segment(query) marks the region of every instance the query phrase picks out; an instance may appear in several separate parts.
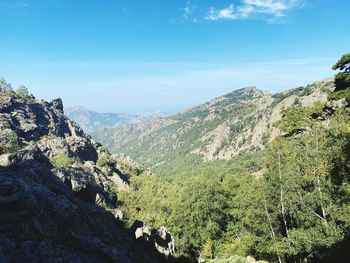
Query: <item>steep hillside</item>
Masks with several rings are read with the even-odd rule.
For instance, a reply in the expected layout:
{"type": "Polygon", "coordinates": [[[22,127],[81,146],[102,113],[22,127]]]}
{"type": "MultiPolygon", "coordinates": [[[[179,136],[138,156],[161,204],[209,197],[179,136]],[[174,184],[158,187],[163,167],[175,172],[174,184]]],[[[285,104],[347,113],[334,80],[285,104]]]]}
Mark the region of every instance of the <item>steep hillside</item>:
{"type": "Polygon", "coordinates": [[[80,106],[71,107],[65,108],[65,112],[69,118],[76,122],[82,127],[84,131],[88,132],[92,132],[104,127],[111,127],[118,128],[126,126],[132,124],[136,124],[146,120],[149,120],[155,118],[160,118],[167,117],[167,114],[157,111],[158,112],[142,113],[129,114],[121,113],[99,113],[89,110],[84,107],[80,106]]]}
{"type": "Polygon", "coordinates": [[[113,152],[123,152],[129,155],[138,162],[144,164],[160,174],[167,174],[186,169],[186,166],[195,166],[205,162],[209,162],[217,160],[229,160],[241,153],[253,153],[265,148],[265,145],[279,134],[278,130],[272,126],[272,123],[279,119],[281,110],[294,105],[310,106],[317,101],[326,101],[327,95],[333,88],[333,82],[331,78],[306,86],[273,95],[267,92],[258,90],[254,86],[238,90],[201,105],[190,108],[164,119],[156,119],[122,128],[105,128],[93,133],[93,137],[104,144],[113,152]]]}
{"type": "Polygon", "coordinates": [[[129,189],[129,171],[141,173],[139,169],[127,163],[125,156],[111,156],[106,149],[96,142],[75,123],[64,115],[62,101],[58,99],[48,102],[36,99],[24,89],[15,92],[3,81],[0,86],[0,235],[0,262],[161,262],[165,262],[174,251],[174,242],[166,228],[150,229],[137,220],[130,231],[125,229],[121,221],[123,214],[117,207],[117,189],[129,189]]]}

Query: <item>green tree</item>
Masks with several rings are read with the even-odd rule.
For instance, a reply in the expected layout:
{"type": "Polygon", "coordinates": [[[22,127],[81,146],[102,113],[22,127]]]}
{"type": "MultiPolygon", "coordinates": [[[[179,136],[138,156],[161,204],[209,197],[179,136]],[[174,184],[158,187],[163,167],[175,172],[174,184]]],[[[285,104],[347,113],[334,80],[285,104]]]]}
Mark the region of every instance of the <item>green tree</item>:
{"type": "Polygon", "coordinates": [[[218,169],[213,167],[208,167],[199,175],[186,181],[179,193],[178,198],[173,205],[171,220],[171,227],[177,235],[179,248],[181,252],[198,252],[207,239],[216,240],[220,239],[227,222],[225,213],[227,206],[227,201],[223,187],[220,181],[220,173],[218,169]]]}
{"type": "Polygon", "coordinates": [[[17,95],[21,97],[27,96],[29,94],[28,90],[24,85],[20,85],[16,91],[17,95]]]}
{"type": "Polygon", "coordinates": [[[21,85],[20,85],[16,91],[17,96],[20,98],[24,98],[28,96],[29,94],[28,90],[25,86],[21,85]]]}
{"type": "MultiPolygon", "coordinates": [[[[349,200],[343,198],[348,189],[349,169],[347,169],[349,162],[349,111],[345,109],[340,109],[330,114],[325,111],[327,105],[317,104],[313,107],[305,108],[300,112],[307,111],[307,120],[303,134],[297,136],[279,137],[269,144],[266,169],[264,176],[266,184],[266,189],[264,193],[271,220],[275,238],[278,242],[277,252],[281,255],[281,261],[292,262],[301,260],[312,254],[316,261],[325,256],[332,247],[341,244],[349,231],[348,220],[342,215],[349,212],[349,200]]],[[[288,125],[288,115],[283,115],[282,120],[282,128],[292,130],[288,125]]],[[[270,252],[274,251],[274,246],[270,252]]]]}
{"type": "Polygon", "coordinates": [[[330,94],[328,98],[331,100],[335,100],[343,98],[345,98],[348,105],[350,102],[350,52],[349,54],[343,55],[341,59],[333,66],[333,70],[338,70],[342,71],[335,75],[335,91],[331,93],[330,94]]]}
{"type": "Polygon", "coordinates": [[[274,123],[273,125],[288,134],[295,134],[304,131],[309,124],[308,112],[306,108],[302,107],[301,107],[296,106],[285,109],[281,112],[282,118],[274,123]]]}
{"type": "Polygon", "coordinates": [[[206,242],[203,247],[201,254],[200,253],[200,258],[204,259],[205,260],[213,259],[213,251],[214,247],[211,239],[209,237],[206,241],[206,242]]]}

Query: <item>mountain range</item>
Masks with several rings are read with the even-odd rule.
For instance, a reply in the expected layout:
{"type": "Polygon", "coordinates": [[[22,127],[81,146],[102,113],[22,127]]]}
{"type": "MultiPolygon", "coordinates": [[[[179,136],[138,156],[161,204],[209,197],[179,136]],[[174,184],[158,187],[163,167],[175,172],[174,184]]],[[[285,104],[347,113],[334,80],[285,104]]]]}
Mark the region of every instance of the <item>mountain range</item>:
{"type": "Polygon", "coordinates": [[[329,78],[306,86],[275,94],[260,90],[255,87],[248,87],[240,89],[197,106],[192,107],[164,118],[157,118],[119,128],[113,127],[106,127],[92,133],[93,137],[108,147],[114,153],[121,152],[126,153],[138,162],[142,163],[158,174],[167,175],[186,170],[186,167],[194,167],[203,163],[208,163],[219,160],[226,161],[232,160],[236,156],[246,153],[254,153],[264,149],[266,144],[280,134],[279,130],[272,126],[274,122],[281,118],[280,114],[282,110],[291,106],[311,106],[316,102],[327,102],[327,96],[334,88],[333,78],[329,78]]]}
{"type": "Polygon", "coordinates": [[[296,262],[347,262],[349,238],[349,119],[348,101],[337,97],[333,79],[328,79],[273,95],[250,86],[164,118],[158,118],[120,128],[105,127],[92,134],[94,139],[80,128],[78,124],[65,116],[61,99],[50,101],[38,100],[23,87],[15,92],[5,81],[0,85],[0,262],[207,262],[245,262],[296,262]],[[121,152],[131,154],[113,154],[97,141],[104,141],[114,153],[121,152]],[[134,163],[133,158],[142,164],[134,163]]]}
{"type": "Polygon", "coordinates": [[[70,118],[78,123],[85,131],[90,133],[99,129],[103,127],[111,127],[118,128],[126,126],[132,124],[136,124],[146,120],[149,120],[155,118],[161,118],[166,117],[169,115],[160,111],[145,113],[137,113],[133,114],[119,113],[98,113],[90,110],[82,106],[74,106],[72,107],[68,107],[64,109],[66,115],[70,118]]]}

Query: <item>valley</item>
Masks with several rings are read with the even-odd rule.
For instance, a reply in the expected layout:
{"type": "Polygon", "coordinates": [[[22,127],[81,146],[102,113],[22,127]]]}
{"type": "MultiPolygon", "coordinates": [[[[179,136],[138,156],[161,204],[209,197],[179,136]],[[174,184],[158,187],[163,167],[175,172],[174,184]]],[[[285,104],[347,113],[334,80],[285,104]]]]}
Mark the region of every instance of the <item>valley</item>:
{"type": "MultiPolygon", "coordinates": [[[[174,178],[177,174],[182,178],[184,173],[189,173],[198,166],[210,165],[210,163],[228,163],[240,155],[253,155],[265,149],[268,142],[281,134],[272,124],[279,119],[281,110],[293,106],[312,106],[314,102],[327,102],[327,96],[334,88],[333,79],[326,79],[306,86],[290,90],[277,94],[273,94],[251,87],[240,89],[201,105],[195,106],[165,118],[151,120],[121,128],[104,128],[92,133],[93,137],[105,145],[114,153],[125,153],[157,174],[174,178]]],[[[254,172],[259,172],[257,167],[254,172]]]]}
{"type": "Polygon", "coordinates": [[[176,0],[171,1],[85,0],[0,0],[0,263],[350,263],[350,48],[349,23],[350,1],[282,0],[176,0]]]}
{"type": "Polygon", "coordinates": [[[49,102],[37,99],[23,86],[14,91],[9,83],[2,79],[0,90],[0,203],[1,207],[0,258],[5,263],[25,258],[38,263],[45,255],[51,262],[70,261],[77,257],[87,262],[207,262],[211,263],[318,262],[346,262],[349,256],[348,248],[350,233],[349,225],[350,123],[348,84],[343,76],[349,73],[347,55],[334,66],[342,71],[332,78],[280,93],[273,94],[250,87],[240,89],[211,101],[163,118],[157,118],[120,128],[105,127],[92,134],[93,138],[65,115],[62,100],[58,98],[49,102]]]}

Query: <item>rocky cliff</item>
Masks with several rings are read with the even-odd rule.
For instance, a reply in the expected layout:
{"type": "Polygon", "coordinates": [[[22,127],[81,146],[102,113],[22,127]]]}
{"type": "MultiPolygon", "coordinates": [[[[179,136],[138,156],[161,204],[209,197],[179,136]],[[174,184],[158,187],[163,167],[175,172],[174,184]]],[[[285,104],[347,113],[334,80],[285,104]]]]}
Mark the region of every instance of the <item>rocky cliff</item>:
{"type": "Polygon", "coordinates": [[[129,187],[128,175],[124,166],[119,162],[120,156],[110,155],[107,150],[85,133],[79,126],[64,115],[62,100],[58,99],[48,102],[36,99],[30,94],[20,95],[7,88],[0,88],[0,249],[0,262],[162,262],[169,261],[174,250],[174,241],[167,229],[152,230],[152,238],[140,242],[141,235],[136,233],[137,229],[125,229],[121,220],[124,214],[116,207],[117,197],[115,189],[129,187]]]}

